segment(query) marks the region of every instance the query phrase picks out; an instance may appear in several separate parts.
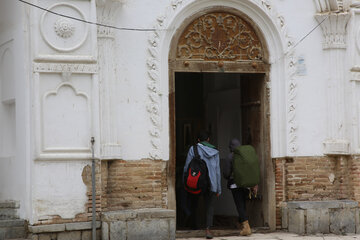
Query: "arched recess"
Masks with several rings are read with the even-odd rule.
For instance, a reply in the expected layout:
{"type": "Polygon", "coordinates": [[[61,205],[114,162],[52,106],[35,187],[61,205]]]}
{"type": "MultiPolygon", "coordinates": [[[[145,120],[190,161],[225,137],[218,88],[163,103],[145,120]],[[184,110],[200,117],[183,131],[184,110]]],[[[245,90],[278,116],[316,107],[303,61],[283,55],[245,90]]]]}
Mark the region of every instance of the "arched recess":
{"type": "MultiPolygon", "coordinates": [[[[207,13],[214,12],[226,12],[240,17],[252,25],[263,46],[264,50],[261,61],[258,60],[246,62],[238,63],[224,61],[219,65],[219,60],[213,61],[210,65],[207,71],[212,72],[219,71],[219,66],[222,65],[222,70],[230,72],[241,72],[237,66],[241,65],[250,72],[254,65],[265,67],[267,85],[266,86],[267,95],[270,96],[270,102],[268,107],[268,111],[263,114],[270,114],[270,118],[271,128],[266,130],[269,134],[271,139],[271,151],[267,157],[266,195],[264,201],[267,208],[264,213],[265,222],[269,225],[271,229],[275,229],[275,192],[273,171],[270,157],[285,156],[287,151],[286,134],[286,82],[285,84],[286,74],[285,66],[286,60],[284,57],[287,47],[291,47],[284,35],[282,27],[283,23],[281,18],[274,17],[270,6],[264,4],[264,1],[233,1],[235,0],[223,1],[219,6],[219,2],[214,0],[208,1],[184,1],[181,6],[176,6],[179,10],[171,18],[165,21],[161,20],[162,27],[166,26],[167,32],[158,36],[159,54],[159,87],[161,91],[169,93],[169,112],[163,109],[164,115],[169,113],[170,119],[168,126],[165,120],[162,124],[163,129],[170,128],[170,138],[164,136],[168,133],[164,131],[161,139],[169,139],[169,142],[162,140],[162,149],[166,149],[166,146],[170,145],[169,159],[170,157],[168,176],[168,198],[169,208],[176,209],[175,186],[175,160],[174,156],[175,148],[173,144],[174,134],[174,79],[174,66],[171,66],[176,58],[176,46],[181,34],[190,23],[199,17],[207,13]],[[280,25],[276,22],[280,19],[280,25]]],[[[162,101],[163,106],[167,104],[162,101]]]]}

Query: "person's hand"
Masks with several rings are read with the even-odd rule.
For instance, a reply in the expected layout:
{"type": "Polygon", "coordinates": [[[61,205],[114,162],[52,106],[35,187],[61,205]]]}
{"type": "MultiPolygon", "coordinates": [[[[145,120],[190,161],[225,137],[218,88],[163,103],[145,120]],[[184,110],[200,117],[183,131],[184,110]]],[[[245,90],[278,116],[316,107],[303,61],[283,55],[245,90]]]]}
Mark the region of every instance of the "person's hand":
{"type": "Polygon", "coordinates": [[[254,186],[252,189],[252,193],[253,191],[254,196],[256,196],[258,191],[258,185],[254,186]]]}
{"type": "Polygon", "coordinates": [[[216,193],[216,197],[219,197],[221,195],[218,193],[216,193]]]}

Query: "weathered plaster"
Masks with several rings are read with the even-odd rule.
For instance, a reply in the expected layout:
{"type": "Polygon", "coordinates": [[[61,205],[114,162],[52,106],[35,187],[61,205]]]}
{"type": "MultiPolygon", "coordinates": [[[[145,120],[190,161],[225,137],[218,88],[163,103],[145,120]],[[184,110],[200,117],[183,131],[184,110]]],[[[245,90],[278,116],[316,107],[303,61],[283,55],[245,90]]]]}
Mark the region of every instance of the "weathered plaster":
{"type": "Polygon", "coordinates": [[[33,218],[34,222],[44,219],[50,219],[54,216],[59,216],[66,219],[75,218],[76,214],[87,212],[86,204],[88,199],[86,186],[83,181],[82,174],[83,169],[89,162],[79,162],[69,161],[53,162],[37,161],[35,164],[34,173],[33,192],[34,216],[33,218]]]}

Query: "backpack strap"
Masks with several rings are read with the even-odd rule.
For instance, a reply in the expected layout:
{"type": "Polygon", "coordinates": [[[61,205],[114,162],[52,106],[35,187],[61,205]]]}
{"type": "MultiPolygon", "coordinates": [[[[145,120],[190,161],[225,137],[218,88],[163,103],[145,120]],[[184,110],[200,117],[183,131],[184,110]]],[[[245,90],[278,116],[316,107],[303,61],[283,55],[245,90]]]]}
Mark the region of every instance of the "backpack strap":
{"type": "Polygon", "coordinates": [[[194,144],[193,147],[194,153],[196,158],[199,159],[200,159],[199,153],[198,152],[198,148],[197,144],[194,144]]]}

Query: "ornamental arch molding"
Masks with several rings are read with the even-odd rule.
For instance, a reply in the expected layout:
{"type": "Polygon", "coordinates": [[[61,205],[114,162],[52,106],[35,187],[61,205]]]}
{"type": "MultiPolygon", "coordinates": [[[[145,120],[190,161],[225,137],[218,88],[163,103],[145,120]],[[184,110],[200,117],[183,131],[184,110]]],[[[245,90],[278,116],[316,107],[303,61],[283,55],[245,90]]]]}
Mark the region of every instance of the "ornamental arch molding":
{"type": "MultiPolygon", "coordinates": [[[[221,1],[221,6],[217,0],[204,0],[200,1],[190,0],[173,0],[171,4],[162,15],[158,16],[155,26],[156,30],[149,35],[149,42],[148,49],[149,55],[147,62],[149,80],[148,85],[149,100],[147,107],[151,124],[150,135],[152,148],[149,154],[152,159],[169,159],[169,137],[167,129],[169,129],[169,121],[164,117],[169,115],[167,107],[169,103],[167,96],[174,91],[169,84],[169,60],[177,55],[174,49],[174,42],[178,42],[180,35],[191,22],[203,15],[210,12],[223,12],[230,13],[244,20],[250,20],[256,26],[254,30],[262,43],[268,47],[268,51],[263,51],[262,59],[256,59],[270,64],[269,82],[267,91],[270,95],[271,127],[271,156],[276,157],[296,155],[297,149],[296,97],[297,87],[295,76],[296,70],[295,55],[293,51],[294,41],[287,35],[287,26],[283,17],[279,15],[268,0],[248,0],[244,1],[232,0],[221,1]]],[[[224,46],[219,50],[224,50],[224,46]]]]}

